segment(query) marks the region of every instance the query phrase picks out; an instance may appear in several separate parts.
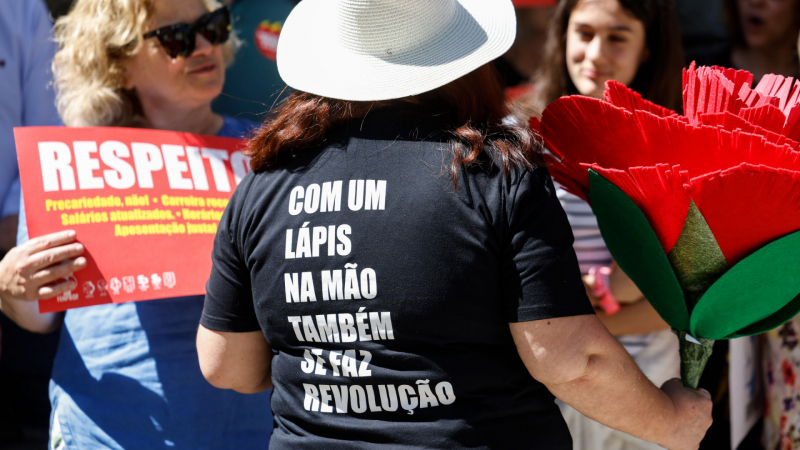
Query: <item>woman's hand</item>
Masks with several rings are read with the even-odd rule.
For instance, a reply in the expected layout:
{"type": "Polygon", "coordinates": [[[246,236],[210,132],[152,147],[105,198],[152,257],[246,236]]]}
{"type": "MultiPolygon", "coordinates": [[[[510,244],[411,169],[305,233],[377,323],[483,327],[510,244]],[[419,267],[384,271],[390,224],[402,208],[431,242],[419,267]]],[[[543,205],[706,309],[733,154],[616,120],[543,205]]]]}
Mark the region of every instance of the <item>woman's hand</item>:
{"type": "Polygon", "coordinates": [[[66,279],[72,273],[86,267],[86,259],[80,256],[84,251],[83,245],[75,242],[76,233],[72,229],[35,238],[10,250],[0,263],[0,299],[4,301],[10,299],[33,301],[50,298],[77,287],[74,281],[66,279]]]}
{"type": "Polygon", "coordinates": [[[78,287],[74,281],[66,278],[74,272],[86,267],[86,259],[81,256],[85,250],[81,244],[75,242],[76,234],[72,229],[35,238],[10,250],[0,262],[0,310],[21,327],[33,332],[46,333],[55,330],[60,324],[63,314],[58,313],[40,314],[35,300],[51,298],[78,287]]]}
{"type": "Polygon", "coordinates": [[[674,431],[669,435],[672,439],[659,444],[671,450],[696,450],[712,422],[711,416],[712,404],[710,393],[703,389],[695,390],[684,387],[679,379],[675,378],[664,383],[661,388],[670,398],[675,408],[675,418],[674,431]]]}

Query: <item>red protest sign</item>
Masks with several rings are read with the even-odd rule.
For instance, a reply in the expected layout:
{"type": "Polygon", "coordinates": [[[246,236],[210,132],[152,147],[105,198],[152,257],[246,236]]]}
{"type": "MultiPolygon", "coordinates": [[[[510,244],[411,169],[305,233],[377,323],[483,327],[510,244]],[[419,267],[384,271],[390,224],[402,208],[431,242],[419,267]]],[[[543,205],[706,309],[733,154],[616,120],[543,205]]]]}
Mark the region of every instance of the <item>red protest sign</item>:
{"type": "Polygon", "coordinates": [[[74,274],[79,288],[52,299],[40,301],[40,312],[61,311],[82,306],[204,294],[206,281],[211,269],[211,253],[217,225],[235,187],[248,170],[248,158],[243,154],[244,140],[166,131],[119,128],[24,127],[14,129],[29,236],[34,237],[66,229],[76,229],[78,239],[85,247],[88,267],[74,274]]]}

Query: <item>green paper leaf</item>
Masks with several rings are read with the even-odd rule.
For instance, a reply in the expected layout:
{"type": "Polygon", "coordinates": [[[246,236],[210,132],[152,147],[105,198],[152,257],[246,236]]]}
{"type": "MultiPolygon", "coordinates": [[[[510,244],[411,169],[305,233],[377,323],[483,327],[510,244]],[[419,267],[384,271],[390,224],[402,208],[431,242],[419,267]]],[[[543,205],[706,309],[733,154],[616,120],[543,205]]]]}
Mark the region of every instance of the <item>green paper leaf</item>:
{"type": "Polygon", "coordinates": [[[750,336],[767,332],[784,324],[800,312],[800,294],[780,310],[766,318],[735,333],[725,339],[732,339],[740,337],[750,336]]]}
{"type": "Polygon", "coordinates": [[[602,237],[618,265],[633,281],[664,320],[672,327],[682,331],[689,330],[689,315],[685,302],[683,292],[671,265],[647,219],[635,203],[631,200],[616,186],[591,169],[589,173],[591,203],[593,211],[597,218],[602,237]]]}
{"type": "Polygon", "coordinates": [[[694,336],[710,339],[728,339],[756,334],[772,329],[794,317],[800,310],[800,230],[772,242],[739,262],[715,282],[699,300],[691,315],[690,328],[694,336]]]}
{"type": "Polygon", "coordinates": [[[711,229],[692,199],[685,223],[678,240],[667,256],[674,270],[686,298],[686,303],[690,313],[698,301],[715,281],[729,269],[726,259],[711,229]]]}

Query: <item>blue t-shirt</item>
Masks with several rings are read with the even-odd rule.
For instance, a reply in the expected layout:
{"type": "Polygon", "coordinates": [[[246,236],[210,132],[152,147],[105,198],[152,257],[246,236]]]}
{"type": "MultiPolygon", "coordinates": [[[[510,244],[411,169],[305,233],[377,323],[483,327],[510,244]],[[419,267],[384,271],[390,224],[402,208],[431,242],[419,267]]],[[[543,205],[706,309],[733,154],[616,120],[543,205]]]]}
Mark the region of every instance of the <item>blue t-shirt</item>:
{"type": "Polygon", "coordinates": [[[0,9],[0,84],[3,88],[3,96],[0,102],[0,219],[9,215],[17,215],[19,202],[19,176],[13,128],[22,126],[59,125],[60,121],[55,104],[55,94],[52,84],[52,72],[49,67],[58,46],[52,41],[50,21],[45,3],[40,0],[4,0],[0,9]]]}
{"type": "MultiPolygon", "coordinates": [[[[195,344],[195,338],[203,306],[203,295],[133,303],[101,305],[71,310],[66,313],[50,385],[50,396],[52,405],[51,430],[59,430],[66,448],[83,450],[108,449],[248,449],[267,448],[272,430],[271,391],[253,395],[246,395],[212,387],[201,374],[195,344]]],[[[226,117],[226,123],[217,135],[225,137],[242,137],[255,126],[251,121],[226,117]]],[[[19,238],[28,239],[22,210],[19,238]]]]}

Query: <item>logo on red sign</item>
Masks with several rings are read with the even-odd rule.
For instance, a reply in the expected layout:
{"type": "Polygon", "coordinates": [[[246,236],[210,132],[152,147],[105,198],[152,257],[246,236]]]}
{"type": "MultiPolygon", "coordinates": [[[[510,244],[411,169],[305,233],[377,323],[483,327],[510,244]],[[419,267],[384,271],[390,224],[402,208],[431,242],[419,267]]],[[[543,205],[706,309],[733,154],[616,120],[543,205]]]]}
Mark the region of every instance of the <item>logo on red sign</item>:
{"type": "Polygon", "coordinates": [[[282,27],[282,23],[278,22],[262,21],[255,31],[254,40],[259,51],[267,58],[273,61],[277,61],[277,49],[279,37],[282,27]]]}

